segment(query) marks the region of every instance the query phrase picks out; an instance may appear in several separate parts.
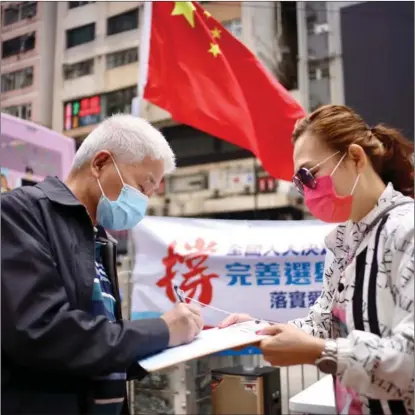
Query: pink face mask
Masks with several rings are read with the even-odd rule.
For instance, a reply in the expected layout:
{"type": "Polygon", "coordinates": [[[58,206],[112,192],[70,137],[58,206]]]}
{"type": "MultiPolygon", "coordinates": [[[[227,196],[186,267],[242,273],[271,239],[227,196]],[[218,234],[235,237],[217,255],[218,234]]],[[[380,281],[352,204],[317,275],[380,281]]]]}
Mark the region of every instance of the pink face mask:
{"type": "Polygon", "coordinates": [[[314,217],[328,223],[341,223],[347,221],[350,217],[352,211],[353,193],[358,183],[360,175],[358,175],[349,196],[340,196],[336,193],[332,177],[346,155],[346,153],[335,167],[330,175],[316,178],[315,179],[316,184],[314,189],[304,186],[304,195],[306,205],[314,217]]]}

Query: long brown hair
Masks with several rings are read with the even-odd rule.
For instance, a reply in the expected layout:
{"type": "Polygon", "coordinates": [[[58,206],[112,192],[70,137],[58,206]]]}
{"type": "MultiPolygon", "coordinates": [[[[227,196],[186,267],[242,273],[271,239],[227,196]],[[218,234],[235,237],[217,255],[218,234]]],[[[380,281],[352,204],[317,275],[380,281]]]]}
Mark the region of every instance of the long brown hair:
{"type": "Polygon", "coordinates": [[[292,137],[294,142],[306,131],[313,133],[333,149],[345,153],[351,144],[357,144],[362,147],[370,160],[374,169],[385,184],[392,182],[394,188],[407,196],[414,197],[414,144],[408,140],[396,129],[380,124],[370,128],[360,116],[351,109],[345,106],[335,105],[326,105],[319,108],[296,124],[292,137]]]}

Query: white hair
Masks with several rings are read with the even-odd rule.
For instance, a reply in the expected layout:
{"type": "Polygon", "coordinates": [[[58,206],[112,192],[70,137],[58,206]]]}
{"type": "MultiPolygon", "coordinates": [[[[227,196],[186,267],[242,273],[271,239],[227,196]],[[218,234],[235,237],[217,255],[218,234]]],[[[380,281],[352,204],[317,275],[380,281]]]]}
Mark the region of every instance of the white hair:
{"type": "Polygon", "coordinates": [[[175,156],[171,148],[163,135],[146,120],[127,114],[116,114],[105,120],[92,131],[84,140],[75,155],[72,168],[76,170],[81,168],[95,156],[99,151],[106,150],[110,152],[118,159],[125,163],[138,163],[142,161],[147,157],[154,160],[163,160],[165,174],[171,173],[175,168],[175,156]]]}

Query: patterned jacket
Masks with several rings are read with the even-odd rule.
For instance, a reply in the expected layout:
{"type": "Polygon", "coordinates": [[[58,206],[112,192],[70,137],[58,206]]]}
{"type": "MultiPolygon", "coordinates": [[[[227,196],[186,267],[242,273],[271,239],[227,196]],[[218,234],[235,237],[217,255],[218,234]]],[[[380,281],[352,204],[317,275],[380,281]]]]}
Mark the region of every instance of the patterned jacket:
{"type": "Polygon", "coordinates": [[[373,209],[361,222],[341,224],[326,237],[326,244],[333,257],[326,267],[322,294],[310,311],[306,318],[293,321],[296,326],[314,336],[336,339],[338,347],[338,370],[335,385],[337,413],[357,414],[361,413],[382,414],[414,414],[414,208],[413,199],[404,196],[389,184],[373,209]],[[404,203],[392,209],[368,232],[369,225],[392,205],[404,203]]]}

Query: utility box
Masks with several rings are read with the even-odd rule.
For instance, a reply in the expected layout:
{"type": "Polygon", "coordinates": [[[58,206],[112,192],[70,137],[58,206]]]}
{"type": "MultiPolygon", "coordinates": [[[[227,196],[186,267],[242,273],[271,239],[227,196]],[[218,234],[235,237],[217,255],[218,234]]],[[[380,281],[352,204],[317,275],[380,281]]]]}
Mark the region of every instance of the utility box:
{"type": "Polygon", "coordinates": [[[212,415],[282,415],[281,402],[281,391],[280,372],[279,368],[267,367],[248,368],[241,366],[218,369],[212,371],[212,415]]]}

